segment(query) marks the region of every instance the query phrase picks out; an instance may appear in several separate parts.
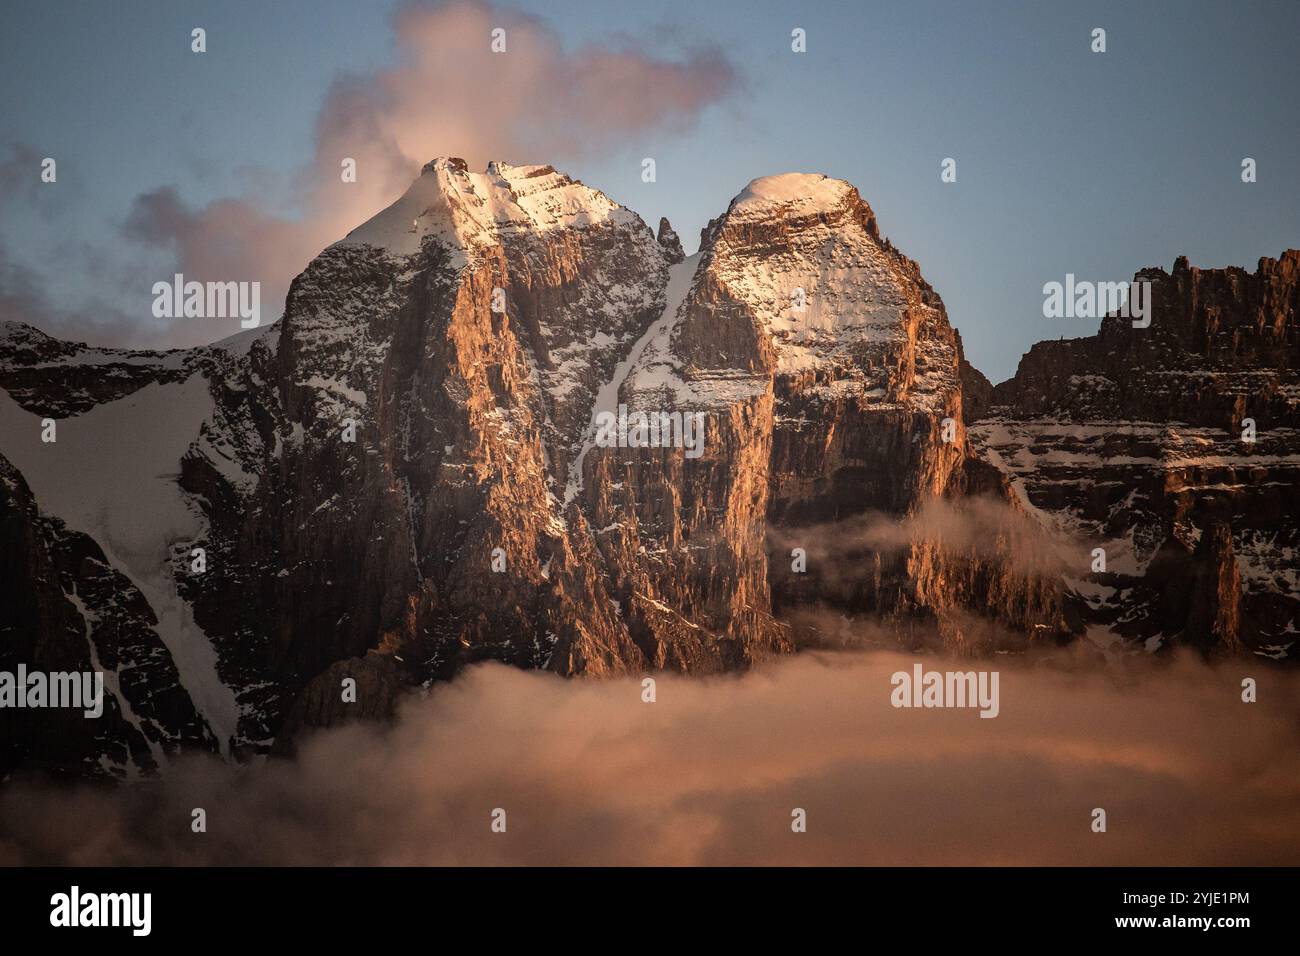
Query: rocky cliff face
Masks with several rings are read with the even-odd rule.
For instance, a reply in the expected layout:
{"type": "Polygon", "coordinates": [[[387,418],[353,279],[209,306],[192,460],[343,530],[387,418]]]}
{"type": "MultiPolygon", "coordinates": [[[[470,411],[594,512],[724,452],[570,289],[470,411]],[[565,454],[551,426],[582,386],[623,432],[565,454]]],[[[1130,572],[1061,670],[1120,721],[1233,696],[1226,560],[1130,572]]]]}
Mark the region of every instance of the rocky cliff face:
{"type": "Polygon", "coordinates": [[[167,759],[186,749],[215,749],[216,742],[197,713],[156,630],[157,619],[142,592],[112,565],[91,536],[68,529],[60,520],[41,513],[24,479],[6,458],[0,457],[0,581],[4,581],[4,608],[0,618],[0,671],[15,675],[21,666],[41,673],[102,671],[106,689],[102,716],[87,720],[82,709],[0,709],[0,775],[18,768],[43,770],[57,775],[107,772],[119,767],[130,775],[157,770],[167,759]]]}
{"type": "MultiPolygon", "coordinates": [[[[966,363],[937,293],[881,234],[871,209],[846,182],[790,174],[754,181],[706,229],[690,258],[666,220],[655,233],[633,213],[549,167],[492,164],[480,174],[449,158],[429,164],[403,198],[321,254],[292,285],[281,322],[202,349],[161,353],[90,349],[11,324],[0,335],[0,533],[6,545],[0,660],[109,671],[109,710],[100,724],[36,716],[7,735],[3,771],[38,767],[115,777],[150,771],[187,747],[234,756],[292,751],[295,734],[357,717],[385,717],[401,688],[427,685],[485,658],[570,675],[727,671],[874,623],[888,640],[974,654],[1094,633],[1102,616],[1128,613],[1140,586],[1158,595],[1157,573],[1199,573],[1205,594],[1164,611],[1208,651],[1281,646],[1252,632],[1263,612],[1253,568],[1284,574],[1292,557],[1196,496],[1161,491],[1172,529],[1154,545],[1162,558],[1112,606],[1094,596],[1113,579],[1076,570],[1052,534],[1083,509],[1114,505],[1111,475],[1091,459],[1066,482],[1051,452],[1032,470],[1017,440],[1087,442],[1102,407],[1067,395],[1113,347],[1072,344],[1028,355],[1017,379],[995,389],[966,363]],[[43,441],[44,418],[55,419],[58,440],[43,441]]],[[[1159,338],[1173,409],[1190,381],[1172,375],[1201,342],[1217,364],[1237,356],[1242,377],[1282,367],[1273,337],[1294,344],[1294,260],[1260,280],[1204,280],[1161,292],[1161,310],[1182,309],[1203,331],[1159,338]],[[1255,339],[1229,332],[1248,301],[1255,339]]],[[[1277,436],[1290,374],[1229,404],[1208,365],[1195,407],[1261,415],[1261,436],[1277,436]]],[[[1152,468],[1111,537],[1154,540],[1145,516],[1167,472],[1152,468]]],[[[1129,574],[1120,552],[1106,574],[1129,574]]]]}
{"type": "Polygon", "coordinates": [[[973,447],[1007,477],[1026,508],[1070,543],[1069,602],[1091,637],[1100,644],[1137,643],[1151,649],[1183,643],[1214,653],[1253,652],[1287,659],[1296,636],[1297,589],[1295,493],[1300,476],[1300,318],[1300,251],[1290,250],[1279,259],[1261,259],[1254,274],[1241,269],[1196,270],[1180,257],[1172,270],[1146,269],[1134,278],[1150,282],[1153,306],[1150,327],[1136,329],[1128,318],[1108,317],[1095,337],[1037,344],[1022,360],[1015,378],[998,386],[971,432],[973,447]],[[1093,550],[1104,550],[1104,569],[1093,550]]]}

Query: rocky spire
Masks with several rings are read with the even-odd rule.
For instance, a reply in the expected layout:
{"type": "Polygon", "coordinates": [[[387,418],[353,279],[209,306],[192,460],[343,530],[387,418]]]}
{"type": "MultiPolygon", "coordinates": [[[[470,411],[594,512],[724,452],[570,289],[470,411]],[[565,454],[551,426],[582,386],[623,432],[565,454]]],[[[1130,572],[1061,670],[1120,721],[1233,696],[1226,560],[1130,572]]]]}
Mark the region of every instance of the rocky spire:
{"type": "Polygon", "coordinates": [[[670,264],[677,264],[685,260],[684,252],[678,234],[673,230],[669,221],[666,217],[661,217],[658,228],[657,241],[662,246],[666,253],[670,264]]]}

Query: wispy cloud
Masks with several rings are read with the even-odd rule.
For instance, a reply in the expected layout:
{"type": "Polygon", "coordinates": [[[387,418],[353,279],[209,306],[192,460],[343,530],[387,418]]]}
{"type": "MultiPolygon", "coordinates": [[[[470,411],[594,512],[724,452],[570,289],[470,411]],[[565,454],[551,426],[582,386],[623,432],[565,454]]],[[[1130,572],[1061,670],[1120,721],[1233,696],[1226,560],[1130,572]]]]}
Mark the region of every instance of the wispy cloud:
{"type": "MultiPolygon", "coordinates": [[[[458,155],[479,169],[493,157],[517,163],[554,162],[616,150],[649,133],[671,133],[687,129],[706,107],[727,97],[738,85],[738,71],[718,49],[683,49],[677,58],[666,58],[624,37],[572,49],[541,19],[474,0],[445,3],[409,3],[394,13],[395,62],[368,74],[340,76],[325,93],[317,119],[314,154],[298,168],[290,197],[263,195],[257,190],[192,206],[176,186],[164,184],[136,198],[121,232],[150,261],[172,256],[175,270],[197,281],[261,281],[267,321],[277,316],[291,279],[321,250],[397,198],[427,161],[439,155],[458,155]],[[357,182],[344,183],[340,174],[344,158],[356,160],[357,182]],[[494,53],[490,45],[494,28],[505,29],[506,53],[494,53]],[[280,215],[289,199],[297,214],[280,215]]],[[[124,314],[98,310],[60,311],[42,296],[18,295],[9,281],[36,288],[46,277],[15,274],[12,264],[0,290],[13,301],[1,317],[31,322],[51,332],[116,344],[124,337],[164,344],[194,344],[213,337],[210,329],[190,323],[156,324],[141,298],[139,335],[122,328],[124,314]]],[[[12,161],[24,163],[22,180],[31,180],[35,154],[24,147],[12,161]]],[[[171,276],[150,274],[142,289],[171,276]]]]}

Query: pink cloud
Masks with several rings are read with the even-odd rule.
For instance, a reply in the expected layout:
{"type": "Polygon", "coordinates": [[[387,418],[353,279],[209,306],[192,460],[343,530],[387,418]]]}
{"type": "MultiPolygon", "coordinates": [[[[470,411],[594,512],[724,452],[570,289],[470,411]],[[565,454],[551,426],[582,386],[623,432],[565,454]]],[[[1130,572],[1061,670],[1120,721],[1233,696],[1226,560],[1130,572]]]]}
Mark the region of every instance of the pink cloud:
{"type": "Polygon", "coordinates": [[[45,786],[15,779],[0,791],[0,865],[427,865],[1293,865],[1300,861],[1300,781],[1295,714],[1300,675],[1234,662],[1212,667],[1190,657],[1130,660],[1110,669],[1073,650],[1048,657],[1003,657],[982,662],[881,652],[803,654],[766,664],[742,676],[707,678],[657,674],[657,702],[643,703],[640,676],[598,682],[482,664],[406,703],[395,725],[342,725],[305,740],[296,760],[275,759],[241,768],[190,756],[144,786],[45,786]],[[896,709],[891,676],[920,662],[929,670],[999,670],[1000,716],[983,720],[971,709],[896,709]],[[209,832],[197,840],[188,827],[193,807],[207,807],[209,832]],[[1259,703],[1240,702],[1243,672],[1259,678],[1259,703]],[[490,832],[491,812],[499,806],[508,812],[508,836],[490,832]],[[1093,807],[1106,808],[1110,830],[1102,837],[1090,829],[1093,807]],[[807,810],[807,833],[792,833],[791,812],[807,810]]]}
{"type": "Polygon", "coordinates": [[[568,53],[559,35],[539,19],[474,0],[437,4],[411,3],[394,14],[398,48],[395,64],[367,75],[339,77],[328,91],[316,122],[316,152],[299,174],[303,214],[294,219],[263,212],[271,204],[255,194],[220,200],[199,208],[188,208],[174,190],[164,188],[138,197],[127,227],[132,238],[175,249],[178,270],[197,280],[257,280],[263,283],[263,303],[275,318],[291,280],[315,254],[397,198],[427,161],[439,155],[458,155],[478,169],[494,158],[515,162],[561,162],[574,157],[608,152],[651,132],[679,132],[737,87],[738,73],[719,51],[697,50],[676,61],[660,58],[622,38],[617,46],[590,44],[568,53]],[[357,182],[342,183],[340,172],[345,157],[357,161],[357,182]],[[506,52],[491,51],[492,30],[505,29],[506,52]]]}

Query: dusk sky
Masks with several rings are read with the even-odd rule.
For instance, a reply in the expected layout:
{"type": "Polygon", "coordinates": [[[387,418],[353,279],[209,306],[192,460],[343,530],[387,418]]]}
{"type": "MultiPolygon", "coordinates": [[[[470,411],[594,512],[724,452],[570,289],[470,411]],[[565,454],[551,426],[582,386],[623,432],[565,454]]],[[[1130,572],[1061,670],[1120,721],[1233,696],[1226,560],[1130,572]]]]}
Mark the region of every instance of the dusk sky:
{"type": "Polygon", "coordinates": [[[506,4],[360,4],[347,0],[85,3],[21,1],[7,4],[0,33],[0,316],[99,344],[192,345],[239,331],[202,320],[168,326],[150,314],[152,284],[180,269],[195,280],[262,280],[264,323],[278,318],[287,281],[318,251],[397,197],[425,161],[439,155],[554,165],[635,210],[652,226],[665,214],[693,251],[700,228],[754,177],[791,170],[826,173],[857,185],[889,235],[940,293],[975,365],[996,381],[1010,376],[1021,353],[1039,339],[1090,334],[1096,321],[1043,318],[1042,285],[1066,275],[1115,282],[1184,254],[1197,266],[1246,265],[1300,244],[1299,5],[1268,3],[932,3],[647,2],[616,6],[572,0],[506,4]],[[491,54],[488,32],[498,24],[508,30],[508,52],[491,54]],[[358,158],[359,183],[339,183],[339,161],[358,158]],[[39,182],[43,157],[57,159],[57,183],[39,182]],[[957,159],[957,183],[939,181],[944,157],[957,159]],[[1089,51],[1093,27],[1108,31],[1105,54],[1089,51]],[[207,53],[190,52],[193,27],[207,30],[207,53]],[[1244,157],[1258,161],[1258,182],[1240,180],[1244,157]],[[790,33],[807,30],[807,53],[791,52],[790,33]],[[642,158],[657,162],[657,182],[641,182],[642,158]]]}

